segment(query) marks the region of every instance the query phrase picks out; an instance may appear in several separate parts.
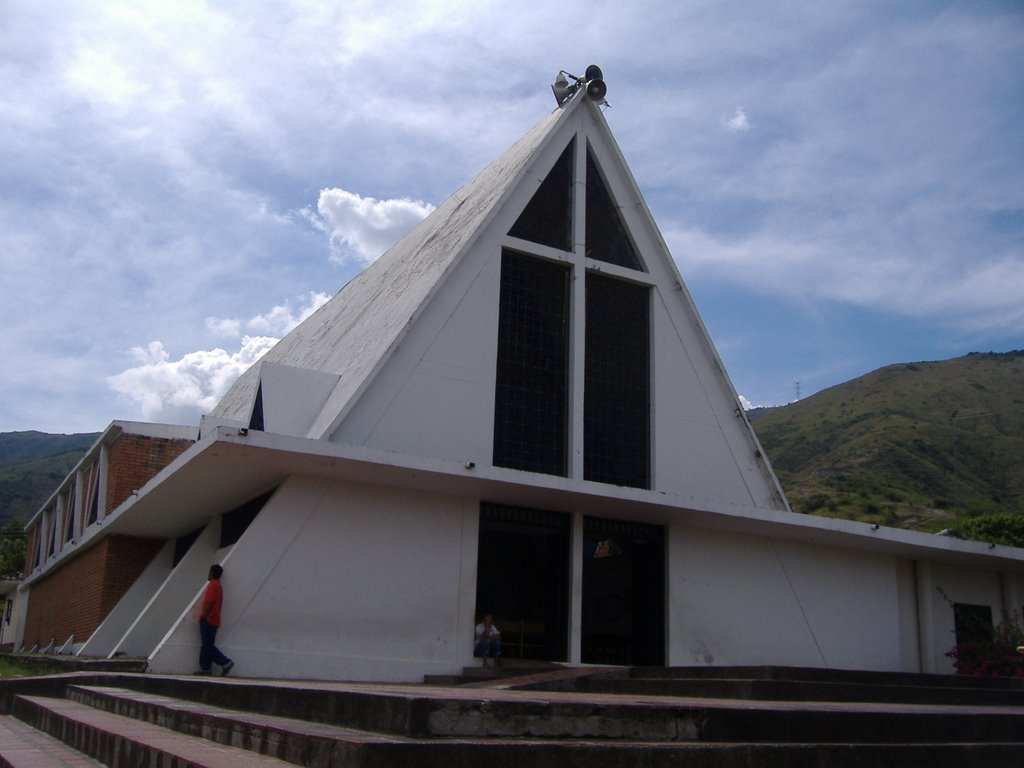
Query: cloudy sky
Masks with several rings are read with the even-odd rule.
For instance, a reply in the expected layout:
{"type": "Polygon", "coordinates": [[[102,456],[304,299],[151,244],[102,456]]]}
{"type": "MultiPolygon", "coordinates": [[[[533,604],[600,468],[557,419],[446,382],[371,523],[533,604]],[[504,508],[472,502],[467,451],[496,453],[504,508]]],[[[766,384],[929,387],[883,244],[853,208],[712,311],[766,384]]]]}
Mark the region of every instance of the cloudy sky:
{"type": "Polygon", "coordinates": [[[576,73],[597,62],[608,84],[608,119],[739,393],[754,405],[781,404],[893,363],[1024,348],[1024,6],[1020,2],[665,0],[646,2],[486,2],[299,1],[41,2],[0,1],[0,430],[99,431],[115,418],[194,424],[241,371],[441,201],[555,107],[549,85],[560,68],[576,73]]]}

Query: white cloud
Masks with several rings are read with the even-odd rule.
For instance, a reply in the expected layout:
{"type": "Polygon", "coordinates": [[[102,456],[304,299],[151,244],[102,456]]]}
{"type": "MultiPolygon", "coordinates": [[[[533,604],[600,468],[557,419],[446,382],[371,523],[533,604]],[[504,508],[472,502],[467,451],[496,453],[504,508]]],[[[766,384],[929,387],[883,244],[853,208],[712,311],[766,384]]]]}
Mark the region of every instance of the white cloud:
{"type": "MultiPolygon", "coordinates": [[[[244,323],[245,328],[253,334],[279,337],[284,336],[329,300],[331,296],[322,292],[310,292],[299,306],[294,308],[291,302],[276,306],[267,312],[252,317],[244,323]]],[[[241,337],[243,322],[236,318],[228,318],[208,317],[205,322],[206,330],[219,337],[233,339],[241,337]]]]}
{"type": "MultiPolygon", "coordinates": [[[[755,4],[736,14],[722,3],[653,1],[644,8],[543,4],[512,15],[494,0],[241,4],[186,0],[170,3],[83,0],[53,13],[42,3],[7,3],[0,34],[0,180],[0,258],[6,289],[0,302],[0,354],[11,373],[0,378],[0,429],[98,430],[112,418],[141,416],[115,400],[106,378],[124,368],[124,350],[159,338],[171,364],[184,359],[183,350],[225,348],[230,358],[243,335],[278,337],[308,303],[304,298],[265,313],[281,297],[340,287],[431,209],[423,200],[442,200],[553,108],[549,85],[557,69],[602,65],[614,107],[604,115],[695,292],[713,282],[723,302],[736,292],[757,295],[781,313],[800,307],[870,308],[911,314],[923,332],[914,357],[942,356],[952,331],[971,330],[974,348],[1017,346],[1024,319],[1019,299],[1024,200],[1019,130],[1024,114],[1020,77],[1024,17],[995,4],[755,4]],[[678,46],[637,45],[668,32],[678,46]],[[337,188],[379,192],[379,201],[337,188]],[[564,19],[580,21],[566,37],[564,19]]],[[[762,322],[736,301],[734,333],[763,348],[771,344],[762,322]]],[[[761,367],[777,370],[785,392],[794,377],[786,361],[813,342],[801,337],[761,367]]],[[[763,386],[742,385],[755,402],[768,402],[763,386]]],[[[829,339],[828,357],[848,346],[829,339]]]]}
{"type": "Polygon", "coordinates": [[[351,258],[363,264],[371,263],[433,210],[434,206],[428,203],[406,199],[377,200],[338,188],[321,189],[315,214],[308,210],[303,212],[315,226],[329,233],[332,246],[332,258],[343,263],[351,258]]]}
{"type": "Polygon", "coordinates": [[[277,338],[244,336],[239,351],[230,353],[220,348],[187,353],[177,360],[172,360],[160,341],[151,342],[146,348],[137,347],[131,350],[139,364],[107,379],[109,386],[121,396],[135,402],[140,406],[143,417],[148,420],[191,423],[202,413],[210,411],[237,377],[255,362],[277,342],[277,338]]]}
{"type": "MultiPolygon", "coordinates": [[[[331,298],[323,293],[314,292],[305,297],[305,302],[294,310],[287,302],[247,321],[245,327],[263,335],[244,335],[237,351],[229,352],[221,348],[189,352],[173,361],[161,341],[153,341],[146,347],[132,348],[131,353],[137,361],[136,365],[108,378],[108,385],[121,396],[138,404],[145,419],[190,424],[201,414],[211,410],[235,380],[286,334],[331,298]]],[[[238,334],[241,325],[239,320],[210,318],[206,322],[207,329],[220,335],[238,334]]]]}
{"type": "Polygon", "coordinates": [[[329,300],[330,296],[324,293],[313,292],[308,295],[306,304],[293,311],[288,303],[276,306],[268,312],[249,319],[246,324],[247,329],[256,333],[283,336],[289,332],[329,300]]]}
{"type": "Polygon", "coordinates": [[[723,123],[726,129],[731,132],[746,132],[751,128],[750,123],[745,111],[742,107],[737,107],[732,117],[728,118],[723,118],[723,123]]]}
{"type": "Polygon", "coordinates": [[[217,336],[225,338],[237,338],[240,334],[240,321],[236,319],[231,319],[212,317],[208,317],[205,322],[205,327],[212,333],[217,336]]]}
{"type": "Polygon", "coordinates": [[[739,395],[738,398],[742,407],[745,412],[751,410],[756,407],[745,397],[743,395],[739,395]]]}
{"type": "Polygon", "coordinates": [[[830,222],[809,224],[797,238],[770,226],[741,237],[712,233],[699,228],[666,229],[665,236],[684,276],[711,278],[760,294],[797,302],[830,302],[944,323],[964,329],[1001,329],[1024,332],[1024,315],[1017,286],[1024,285],[1024,260],[1013,255],[980,257],[975,261],[963,259],[943,244],[922,246],[916,251],[890,234],[901,224],[901,213],[894,210],[887,221],[870,215],[850,214],[830,222]]]}

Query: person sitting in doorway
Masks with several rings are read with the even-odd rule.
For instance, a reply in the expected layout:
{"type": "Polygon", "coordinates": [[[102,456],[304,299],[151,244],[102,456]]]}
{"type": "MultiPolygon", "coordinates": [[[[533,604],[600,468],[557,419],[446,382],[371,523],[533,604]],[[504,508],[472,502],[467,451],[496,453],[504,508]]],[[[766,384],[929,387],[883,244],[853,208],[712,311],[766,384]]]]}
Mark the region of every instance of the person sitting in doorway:
{"type": "Polygon", "coordinates": [[[483,659],[483,667],[488,667],[488,658],[492,658],[493,666],[497,667],[500,663],[501,654],[500,631],[494,624],[492,613],[488,610],[482,612],[481,622],[476,625],[474,644],[474,657],[483,659]]]}

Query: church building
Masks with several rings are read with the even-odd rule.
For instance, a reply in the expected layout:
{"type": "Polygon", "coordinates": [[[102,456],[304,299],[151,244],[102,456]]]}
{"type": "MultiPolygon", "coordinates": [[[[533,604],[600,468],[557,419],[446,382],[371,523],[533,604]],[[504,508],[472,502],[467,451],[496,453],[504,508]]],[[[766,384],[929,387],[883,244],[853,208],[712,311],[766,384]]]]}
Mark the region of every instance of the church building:
{"type": "Polygon", "coordinates": [[[19,647],[55,648],[90,657],[144,657],[157,673],[190,673],[198,657],[197,605],[210,563],[222,563],[225,600],[218,642],[241,676],[410,682],[472,664],[473,630],[479,610],[490,610],[503,634],[506,656],[577,664],[672,665],[776,665],[947,673],[960,617],[1021,615],[1024,550],[792,513],[680,275],[596,100],[570,87],[559,106],[246,371],[197,428],[115,423],[28,526],[30,552],[19,647]],[[155,459],[116,492],[110,482],[139,451],[155,459]],[[92,601],[92,613],[76,624],[53,606],[73,598],[92,601]],[[113,451],[130,437],[133,450],[113,451]]]}

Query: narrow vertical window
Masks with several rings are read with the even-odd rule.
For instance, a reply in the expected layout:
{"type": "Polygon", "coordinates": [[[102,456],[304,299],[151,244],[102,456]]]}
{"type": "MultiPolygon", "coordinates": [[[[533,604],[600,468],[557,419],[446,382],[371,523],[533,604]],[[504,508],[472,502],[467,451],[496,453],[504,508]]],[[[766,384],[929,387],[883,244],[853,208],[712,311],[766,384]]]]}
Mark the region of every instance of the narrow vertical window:
{"type": "Polygon", "coordinates": [[[567,475],[567,445],[569,330],[569,269],[561,265],[505,251],[502,256],[495,404],[493,465],[563,476],[567,475]]]}
{"type": "Polygon", "coordinates": [[[631,487],[648,488],[650,483],[650,451],[649,288],[588,272],[586,279],[585,382],[584,409],[584,477],[588,480],[631,487]]]}
{"type": "Polygon", "coordinates": [[[90,477],[87,507],[88,511],[87,516],[87,524],[90,525],[98,521],[99,497],[99,475],[100,463],[98,459],[91,467],[89,477],[90,477]]]}
{"type": "Polygon", "coordinates": [[[74,483],[66,496],[65,530],[64,541],[66,542],[72,540],[75,534],[76,516],[76,486],[74,483]]]}
{"type": "Polygon", "coordinates": [[[49,541],[47,549],[47,556],[53,556],[56,552],[56,542],[58,526],[59,506],[55,506],[49,517],[48,524],[48,537],[49,541]]]}
{"type": "Polygon", "coordinates": [[[248,428],[257,431],[264,431],[264,417],[262,397],[262,382],[260,382],[257,391],[251,416],[249,421],[248,428]]]}

